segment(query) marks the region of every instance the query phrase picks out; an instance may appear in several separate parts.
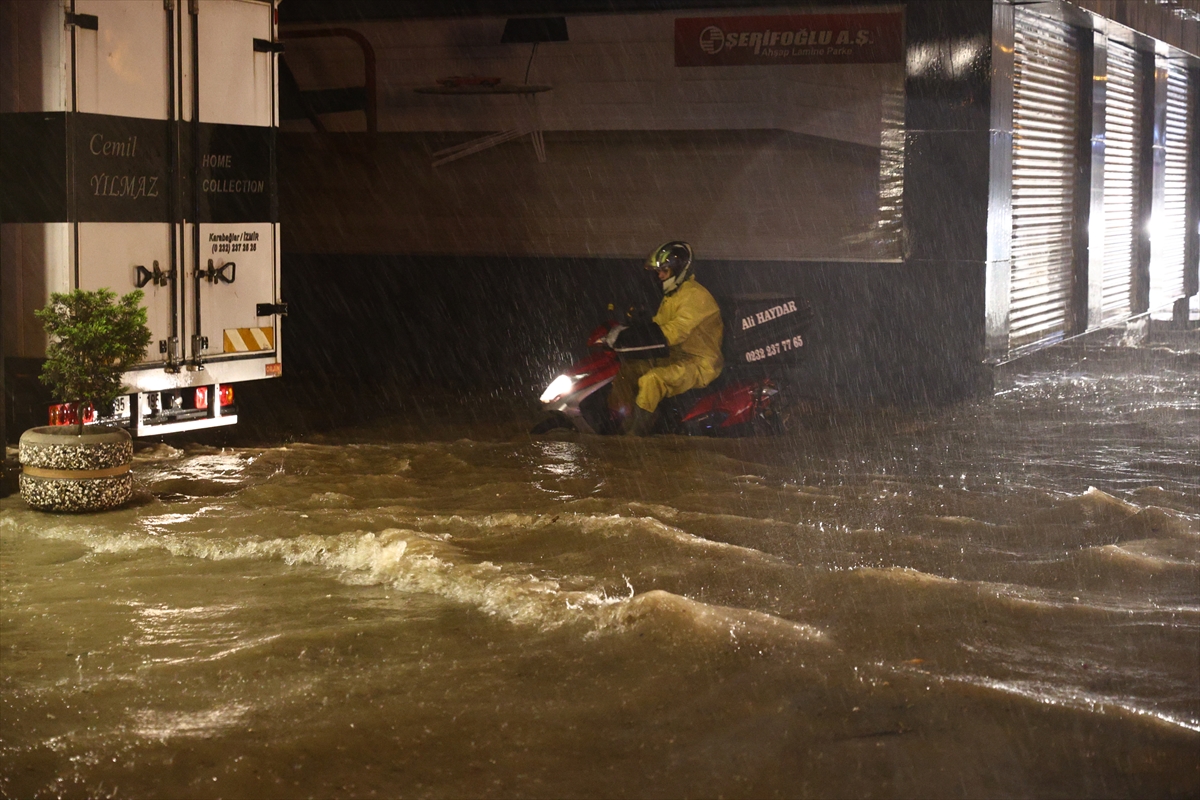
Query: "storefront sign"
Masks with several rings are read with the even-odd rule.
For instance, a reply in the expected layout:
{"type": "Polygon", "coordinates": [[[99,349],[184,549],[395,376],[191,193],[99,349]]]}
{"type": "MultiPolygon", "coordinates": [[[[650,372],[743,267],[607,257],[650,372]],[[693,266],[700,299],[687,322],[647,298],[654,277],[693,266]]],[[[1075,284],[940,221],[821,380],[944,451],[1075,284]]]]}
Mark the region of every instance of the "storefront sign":
{"type": "Polygon", "coordinates": [[[769,16],[679,18],[675,20],[675,66],[680,67],[815,64],[883,63],[902,60],[902,15],[898,13],[870,13],[866,14],[813,14],[769,16]]]}

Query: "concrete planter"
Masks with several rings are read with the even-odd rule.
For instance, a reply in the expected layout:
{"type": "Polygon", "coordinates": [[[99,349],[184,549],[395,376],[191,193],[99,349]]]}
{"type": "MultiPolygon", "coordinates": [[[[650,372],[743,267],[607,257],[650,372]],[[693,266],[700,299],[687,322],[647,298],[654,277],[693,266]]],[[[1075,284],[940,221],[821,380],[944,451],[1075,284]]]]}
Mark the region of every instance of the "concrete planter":
{"type": "Polygon", "coordinates": [[[18,457],[21,464],[20,491],[24,501],[37,510],[62,512],[92,512],[115,508],[127,502],[132,494],[132,477],[130,470],[133,449],[130,435],[121,428],[92,428],[79,435],[77,425],[40,427],[27,430],[20,438],[18,457]]]}

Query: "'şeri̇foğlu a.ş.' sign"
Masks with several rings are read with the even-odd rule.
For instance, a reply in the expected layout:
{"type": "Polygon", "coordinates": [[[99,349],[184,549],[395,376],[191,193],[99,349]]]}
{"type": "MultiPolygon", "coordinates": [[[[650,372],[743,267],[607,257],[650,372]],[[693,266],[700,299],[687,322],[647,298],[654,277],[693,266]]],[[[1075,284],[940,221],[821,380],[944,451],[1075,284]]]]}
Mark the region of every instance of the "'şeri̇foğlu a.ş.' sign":
{"type": "Polygon", "coordinates": [[[866,13],[862,14],[816,14],[761,16],[676,18],[675,23],[675,63],[676,67],[813,64],[882,63],[899,61],[902,57],[902,16],[898,13],[866,13]]]}

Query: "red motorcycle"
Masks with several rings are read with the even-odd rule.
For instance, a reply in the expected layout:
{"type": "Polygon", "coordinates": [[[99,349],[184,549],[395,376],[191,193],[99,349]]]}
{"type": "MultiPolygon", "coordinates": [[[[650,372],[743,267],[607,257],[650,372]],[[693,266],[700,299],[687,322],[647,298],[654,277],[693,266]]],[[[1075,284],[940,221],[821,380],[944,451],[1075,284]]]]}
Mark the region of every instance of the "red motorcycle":
{"type": "MultiPolygon", "coordinates": [[[[784,367],[795,366],[807,353],[807,329],[814,315],[809,304],[799,299],[772,297],[740,300],[732,315],[725,315],[725,366],[720,376],[708,386],[663,400],[654,433],[720,436],[754,435],[779,432],[784,428],[787,404],[778,375],[784,367]]],[[[625,337],[617,341],[616,349],[605,344],[610,331],[619,323],[611,318],[594,329],[587,338],[588,355],[565,369],[551,381],[539,399],[545,417],[530,431],[536,435],[559,429],[572,429],[587,433],[610,434],[620,432],[621,420],[608,408],[608,393],[623,358],[646,357],[646,347],[621,347],[625,337]]],[[[631,328],[646,323],[632,310],[625,321],[631,328]]]]}

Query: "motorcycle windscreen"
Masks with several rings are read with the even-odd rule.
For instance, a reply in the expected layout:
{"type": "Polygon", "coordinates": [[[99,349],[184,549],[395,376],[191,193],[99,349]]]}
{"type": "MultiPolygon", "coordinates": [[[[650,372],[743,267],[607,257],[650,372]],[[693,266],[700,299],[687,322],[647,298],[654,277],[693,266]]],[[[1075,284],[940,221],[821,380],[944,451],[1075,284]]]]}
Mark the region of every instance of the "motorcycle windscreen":
{"type": "Polygon", "coordinates": [[[811,307],[807,301],[793,297],[772,297],[760,299],[741,300],[736,304],[731,324],[726,330],[727,364],[732,365],[789,365],[797,363],[806,356],[807,344],[806,332],[813,316],[811,307]]]}

